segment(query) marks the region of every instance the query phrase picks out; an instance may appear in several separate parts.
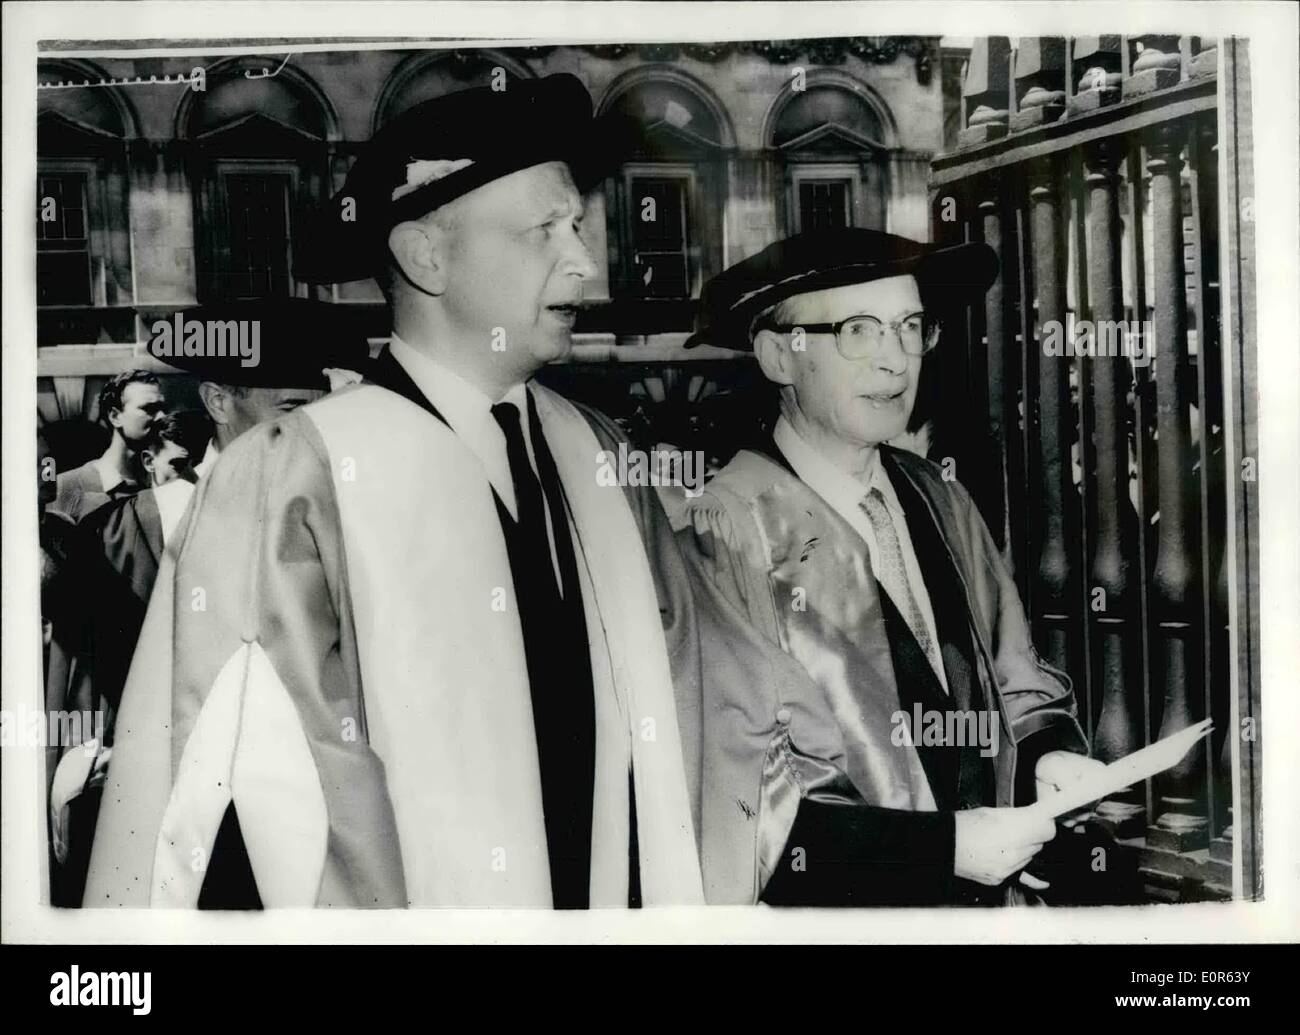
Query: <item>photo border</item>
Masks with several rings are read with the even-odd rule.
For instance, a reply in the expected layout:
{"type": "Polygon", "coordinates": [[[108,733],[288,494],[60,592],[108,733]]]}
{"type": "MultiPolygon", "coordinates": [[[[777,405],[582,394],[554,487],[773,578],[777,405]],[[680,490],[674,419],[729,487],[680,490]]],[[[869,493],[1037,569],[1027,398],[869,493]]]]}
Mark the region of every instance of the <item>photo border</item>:
{"type": "MultiPolygon", "coordinates": [[[[68,943],[215,942],[725,942],[991,943],[1281,941],[1300,936],[1300,795],[1289,764],[1300,728],[1300,696],[1291,685],[1299,668],[1300,519],[1300,263],[1297,259],[1297,138],[1297,7],[1283,4],[1213,3],[757,3],[254,3],[248,19],[231,10],[241,3],[10,3],[3,8],[4,267],[3,292],[3,705],[10,708],[41,683],[36,509],[31,475],[36,425],[35,247],[29,218],[35,201],[35,67],[39,40],[135,39],[150,45],[118,55],[223,51],[205,41],[231,38],[230,26],[252,27],[275,44],[229,47],[239,53],[357,49],[716,40],[917,33],[970,36],[1139,30],[1248,38],[1252,79],[1259,391],[1260,666],[1262,693],[1264,902],[999,910],[774,910],[764,907],[665,908],[584,912],[440,910],[384,911],[279,910],[255,916],[159,910],[65,910],[35,905],[41,886],[45,824],[39,751],[10,748],[0,754],[0,940],[68,943]],[[446,41],[414,40],[400,27],[425,16],[446,41]],[[343,44],[321,39],[328,32],[360,37],[393,36],[343,44]],[[157,44],[164,39],[195,40],[195,47],[178,50],[157,44]],[[316,43],[292,42],[310,24],[316,43]]],[[[1226,356],[1233,292],[1223,288],[1226,356]]],[[[88,50],[47,52],[66,58],[94,53],[88,50]]],[[[1220,76],[1220,139],[1226,129],[1220,76]]],[[[1237,721],[1236,667],[1231,704],[1237,721]]]]}

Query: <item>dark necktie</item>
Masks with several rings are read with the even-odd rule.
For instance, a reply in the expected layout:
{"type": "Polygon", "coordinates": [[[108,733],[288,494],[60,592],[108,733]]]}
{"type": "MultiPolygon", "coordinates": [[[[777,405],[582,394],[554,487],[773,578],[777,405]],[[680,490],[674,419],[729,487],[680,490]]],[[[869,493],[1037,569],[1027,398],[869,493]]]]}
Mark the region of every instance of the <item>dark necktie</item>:
{"type": "Polygon", "coordinates": [[[491,412],[504,433],[518,516],[512,521],[504,506],[499,506],[509,549],[529,677],[554,905],[558,908],[586,908],[589,898],[595,755],[595,715],[587,637],[575,561],[558,474],[531,404],[527,416],[538,472],[530,464],[518,407],[510,403],[497,403],[491,412]],[[561,579],[557,583],[545,518],[549,509],[561,579]]]}
{"type": "Polygon", "coordinates": [[[546,570],[551,571],[551,551],[545,516],[546,501],[539,481],[529,460],[519,410],[513,403],[503,402],[491,406],[492,415],[504,433],[516,504],[516,525],[530,553],[536,558],[543,558],[547,561],[546,570]]]}

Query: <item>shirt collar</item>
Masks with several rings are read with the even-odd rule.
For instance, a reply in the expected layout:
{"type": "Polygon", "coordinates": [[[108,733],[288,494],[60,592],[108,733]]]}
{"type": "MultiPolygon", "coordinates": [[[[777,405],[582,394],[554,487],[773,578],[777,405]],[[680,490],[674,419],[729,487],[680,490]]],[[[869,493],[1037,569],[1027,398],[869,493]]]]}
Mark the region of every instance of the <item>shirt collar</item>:
{"type": "Polygon", "coordinates": [[[875,451],[870,461],[870,478],[865,484],[854,478],[820,454],[798,433],[783,414],[778,419],[773,431],[773,440],[800,479],[843,515],[856,513],[867,493],[873,489],[879,489],[888,509],[896,518],[904,519],[905,515],[880,456],[879,450],[875,451]]]}
{"type": "MultiPolygon", "coordinates": [[[[400,364],[429,402],[447,421],[453,429],[459,433],[490,417],[490,410],[494,402],[487,395],[445,366],[430,358],[393,333],[389,347],[393,358],[400,364]]],[[[526,389],[522,382],[510,388],[499,401],[512,403],[517,407],[522,417],[526,417],[526,389]]]]}
{"type": "Polygon", "coordinates": [[[123,477],[118,470],[105,462],[102,457],[91,462],[97,473],[104,493],[111,494],[123,486],[133,489],[140,487],[134,479],[123,477]]]}
{"type": "Polygon", "coordinates": [[[194,466],[194,473],[199,477],[204,477],[216,462],[219,455],[219,450],[217,446],[215,437],[209,439],[203,458],[194,466]]]}

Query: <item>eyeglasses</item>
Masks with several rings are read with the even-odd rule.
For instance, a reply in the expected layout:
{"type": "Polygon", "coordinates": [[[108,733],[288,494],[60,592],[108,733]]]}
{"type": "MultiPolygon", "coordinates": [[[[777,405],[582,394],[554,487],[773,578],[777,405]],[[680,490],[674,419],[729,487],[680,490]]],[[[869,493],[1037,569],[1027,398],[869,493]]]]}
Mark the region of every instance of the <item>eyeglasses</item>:
{"type": "Polygon", "coordinates": [[[937,323],[926,320],[924,312],[916,312],[887,323],[869,315],[856,315],[835,323],[823,323],[788,325],[764,324],[769,329],[783,334],[801,330],[806,333],[826,333],[835,335],[837,351],[845,358],[851,360],[863,359],[879,350],[883,342],[884,329],[888,327],[893,331],[905,353],[912,356],[921,356],[936,347],[939,337],[939,327],[937,323]]]}

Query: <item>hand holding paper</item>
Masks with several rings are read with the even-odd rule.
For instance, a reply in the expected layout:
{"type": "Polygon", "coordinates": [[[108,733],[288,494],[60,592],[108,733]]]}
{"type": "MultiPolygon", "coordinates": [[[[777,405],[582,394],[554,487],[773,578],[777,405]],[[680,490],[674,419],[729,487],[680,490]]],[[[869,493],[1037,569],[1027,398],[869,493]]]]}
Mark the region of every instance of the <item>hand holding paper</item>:
{"type": "Polygon", "coordinates": [[[1112,763],[1064,789],[1040,798],[1036,804],[1030,807],[1044,811],[1048,816],[1057,817],[1160,773],[1176,765],[1198,741],[1212,729],[1212,720],[1206,719],[1112,763]]]}

